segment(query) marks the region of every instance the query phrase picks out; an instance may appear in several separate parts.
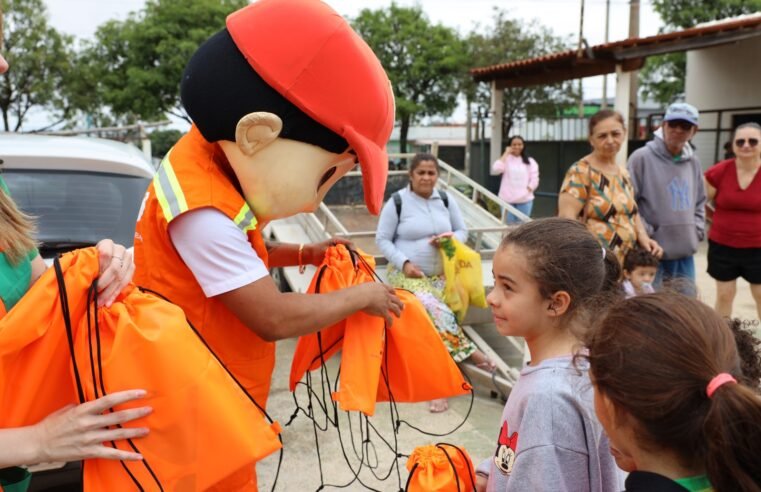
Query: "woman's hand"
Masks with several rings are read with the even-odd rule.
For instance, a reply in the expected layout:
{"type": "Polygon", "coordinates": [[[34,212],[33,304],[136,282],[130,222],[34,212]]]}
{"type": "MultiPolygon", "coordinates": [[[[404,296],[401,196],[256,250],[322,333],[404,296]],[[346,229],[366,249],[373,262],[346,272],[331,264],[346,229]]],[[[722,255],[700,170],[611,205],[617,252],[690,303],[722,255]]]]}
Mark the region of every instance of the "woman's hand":
{"type": "Polygon", "coordinates": [[[349,240],[336,237],[318,243],[314,243],[304,247],[308,249],[308,256],[304,259],[304,263],[319,266],[322,264],[326,252],[329,247],[341,244],[345,245],[348,249],[356,249],[353,243],[349,240]]]}
{"type": "Polygon", "coordinates": [[[98,306],[110,306],[119,294],[131,281],[135,269],[132,257],[132,253],[123,246],[115,243],[109,239],[104,239],[99,242],[96,247],[99,254],[99,272],[98,287],[99,291],[98,306]]]}
{"type": "Polygon", "coordinates": [[[354,287],[363,290],[362,295],[367,302],[366,306],[362,311],[367,314],[384,318],[387,326],[391,326],[393,321],[391,314],[394,314],[398,319],[404,306],[401,300],[397,296],[394,288],[381,283],[371,282],[367,282],[354,287]]]}
{"type": "Polygon", "coordinates": [[[139,460],[143,457],[137,453],[115,449],[103,444],[112,441],[144,437],[150,432],[146,427],[118,428],[108,428],[143,417],[151,413],[152,407],[143,407],[107,413],[110,408],[144,397],[146,393],[144,390],[128,390],[114,393],[80,405],[65,407],[50,415],[34,426],[34,438],[37,451],[38,462],[65,462],[93,458],[121,460],[139,460]]]}
{"type": "Polygon", "coordinates": [[[402,272],[405,276],[409,278],[421,278],[425,276],[422,270],[410,261],[408,260],[404,263],[402,272]]]}
{"type": "Polygon", "coordinates": [[[430,238],[429,243],[436,247],[440,247],[440,243],[442,239],[449,238],[450,238],[455,234],[452,232],[446,232],[430,238]]]}
{"type": "Polygon", "coordinates": [[[638,242],[641,247],[647,251],[657,258],[661,258],[663,254],[663,250],[656,240],[649,237],[645,237],[644,235],[638,235],[638,242]]]}

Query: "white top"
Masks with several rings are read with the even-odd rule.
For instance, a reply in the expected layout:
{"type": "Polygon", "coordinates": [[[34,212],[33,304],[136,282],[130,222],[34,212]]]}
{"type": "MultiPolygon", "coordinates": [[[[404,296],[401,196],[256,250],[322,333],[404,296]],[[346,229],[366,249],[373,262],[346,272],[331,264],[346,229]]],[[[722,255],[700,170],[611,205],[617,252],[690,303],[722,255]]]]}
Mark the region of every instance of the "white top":
{"type": "Polygon", "coordinates": [[[182,259],[191,271],[207,297],[211,297],[235,290],[269,275],[267,268],[248,241],[246,236],[231,219],[215,208],[207,207],[185,212],[169,224],[168,231],[171,241],[182,259]]]}

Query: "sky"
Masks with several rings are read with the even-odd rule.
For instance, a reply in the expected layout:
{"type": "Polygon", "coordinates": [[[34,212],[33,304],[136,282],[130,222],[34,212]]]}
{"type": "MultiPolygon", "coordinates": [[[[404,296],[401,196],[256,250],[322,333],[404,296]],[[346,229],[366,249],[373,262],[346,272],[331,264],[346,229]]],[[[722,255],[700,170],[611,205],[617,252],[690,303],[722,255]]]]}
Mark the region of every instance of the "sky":
{"type": "MultiPolygon", "coordinates": [[[[420,5],[431,21],[454,28],[464,35],[481,25],[490,25],[494,6],[506,10],[511,18],[520,19],[528,23],[534,21],[551,29],[556,35],[570,37],[575,43],[578,38],[581,0],[396,0],[397,5],[406,6],[420,5]]],[[[79,38],[90,38],[98,26],[110,19],[125,19],[130,12],[141,10],[145,0],[46,0],[52,27],[79,38]]],[[[606,0],[585,0],[584,25],[584,35],[590,46],[605,42],[605,20],[606,0]]],[[[629,0],[610,0],[609,41],[617,41],[628,37],[629,13],[629,0]]],[[[377,9],[389,6],[392,0],[325,0],[339,13],[348,17],[354,17],[364,8],[377,9]]],[[[656,35],[663,24],[652,8],[651,0],[640,0],[640,36],[656,35]]],[[[602,96],[602,76],[584,79],[584,98],[597,98],[602,96]]],[[[455,121],[464,121],[464,112],[460,107],[451,119],[455,121]]],[[[608,96],[613,97],[614,80],[612,74],[608,80],[608,96]]]]}

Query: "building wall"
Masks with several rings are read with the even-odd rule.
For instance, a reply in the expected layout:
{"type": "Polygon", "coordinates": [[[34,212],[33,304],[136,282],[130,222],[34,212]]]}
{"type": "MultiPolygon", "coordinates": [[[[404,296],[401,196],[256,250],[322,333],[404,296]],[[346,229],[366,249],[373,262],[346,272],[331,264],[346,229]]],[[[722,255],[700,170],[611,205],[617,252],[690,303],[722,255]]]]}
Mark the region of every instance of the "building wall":
{"type": "Polygon", "coordinates": [[[761,92],[758,85],[761,80],[761,35],[735,43],[698,50],[688,51],[687,56],[686,89],[686,101],[696,106],[701,113],[700,120],[701,129],[693,140],[704,169],[715,163],[717,143],[719,148],[718,159],[723,158],[723,144],[731,139],[731,132],[736,116],[742,114],[758,114],[761,120],[761,92]],[[756,108],[742,111],[732,110],[734,108],[756,108]],[[719,114],[718,110],[728,110],[719,114]]]}

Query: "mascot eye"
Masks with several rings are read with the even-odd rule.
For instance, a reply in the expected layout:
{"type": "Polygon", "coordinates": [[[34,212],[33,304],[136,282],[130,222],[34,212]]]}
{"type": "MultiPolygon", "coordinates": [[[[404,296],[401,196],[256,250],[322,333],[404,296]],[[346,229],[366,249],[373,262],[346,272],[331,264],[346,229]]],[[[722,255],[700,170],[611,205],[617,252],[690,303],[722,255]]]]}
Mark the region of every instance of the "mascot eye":
{"type": "Polygon", "coordinates": [[[336,166],[332,167],[324,173],[318,185],[318,190],[320,189],[322,185],[326,183],[335,173],[337,169],[336,166]]]}

